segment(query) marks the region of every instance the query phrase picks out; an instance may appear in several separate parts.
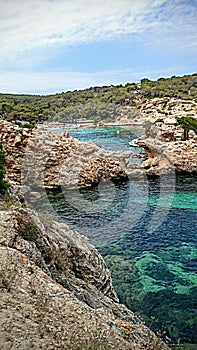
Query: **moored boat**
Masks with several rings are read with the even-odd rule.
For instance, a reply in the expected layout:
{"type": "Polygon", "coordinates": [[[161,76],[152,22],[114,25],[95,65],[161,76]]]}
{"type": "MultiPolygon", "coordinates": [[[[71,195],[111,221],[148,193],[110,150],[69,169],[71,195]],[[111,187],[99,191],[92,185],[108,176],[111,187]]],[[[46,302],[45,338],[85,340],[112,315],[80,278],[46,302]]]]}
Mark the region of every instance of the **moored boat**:
{"type": "Polygon", "coordinates": [[[129,145],[132,147],[139,147],[138,142],[137,144],[138,138],[137,138],[135,139],[134,139],[130,141],[129,140],[129,145]]]}

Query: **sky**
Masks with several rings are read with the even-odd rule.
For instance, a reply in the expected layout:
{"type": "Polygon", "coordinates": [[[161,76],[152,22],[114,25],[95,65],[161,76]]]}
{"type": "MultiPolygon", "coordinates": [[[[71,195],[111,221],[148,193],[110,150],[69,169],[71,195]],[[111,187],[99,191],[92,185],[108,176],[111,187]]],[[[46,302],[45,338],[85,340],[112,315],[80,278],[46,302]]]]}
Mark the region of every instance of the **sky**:
{"type": "Polygon", "coordinates": [[[143,78],[155,79],[175,75],[193,74],[197,72],[197,0],[5,0],[0,0],[0,93],[11,93],[47,94],[86,88],[93,86],[124,84],[138,81],[143,78]]]}

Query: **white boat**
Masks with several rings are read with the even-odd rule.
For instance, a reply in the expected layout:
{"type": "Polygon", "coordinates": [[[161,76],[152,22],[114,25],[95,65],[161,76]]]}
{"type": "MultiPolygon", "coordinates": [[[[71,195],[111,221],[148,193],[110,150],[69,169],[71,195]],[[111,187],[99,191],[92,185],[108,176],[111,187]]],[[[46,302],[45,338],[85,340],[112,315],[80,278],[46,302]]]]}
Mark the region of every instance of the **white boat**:
{"type": "Polygon", "coordinates": [[[134,139],[130,141],[129,140],[129,145],[132,147],[139,147],[138,143],[137,145],[138,138],[134,139]]]}

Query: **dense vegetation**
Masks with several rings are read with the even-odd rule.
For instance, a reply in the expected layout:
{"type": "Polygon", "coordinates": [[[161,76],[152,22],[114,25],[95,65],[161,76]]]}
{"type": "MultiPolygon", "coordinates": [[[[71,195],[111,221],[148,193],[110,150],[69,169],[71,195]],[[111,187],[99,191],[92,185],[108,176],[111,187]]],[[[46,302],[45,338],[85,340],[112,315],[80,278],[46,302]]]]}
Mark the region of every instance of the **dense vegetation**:
{"type": "Polygon", "coordinates": [[[0,117],[7,120],[28,123],[35,123],[38,121],[51,120],[60,122],[73,121],[82,118],[93,119],[96,123],[100,120],[113,120],[119,114],[121,106],[128,105],[132,106],[129,117],[135,117],[142,102],[153,97],[172,97],[184,99],[191,99],[197,102],[197,74],[187,75],[181,77],[161,78],[155,81],[147,79],[142,79],[140,83],[128,83],[125,85],[94,87],[82,90],[69,91],[46,96],[36,95],[26,95],[0,94],[0,117]]]}
{"type": "Polygon", "coordinates": [[[140,91],[142,96],[145,97],[151,98],[156,97],[174,97],[182,99],[191,99],[197,102],[197,74],[192,74],[194,75],[187,75],[180,77],[173,76],[170,78],[160,78],[156,81],[152,81],[148,79],[142,79],[141,82],[141,89],[140,91]]]}
{"type": "Polygon", "coordinates": [[[5,174],[4,166],[5,162],[5,153],[4,155],[2,144],[0,144],[0,193],[4,192],[6,189],[8,185],[4,178],[5,174]]]}

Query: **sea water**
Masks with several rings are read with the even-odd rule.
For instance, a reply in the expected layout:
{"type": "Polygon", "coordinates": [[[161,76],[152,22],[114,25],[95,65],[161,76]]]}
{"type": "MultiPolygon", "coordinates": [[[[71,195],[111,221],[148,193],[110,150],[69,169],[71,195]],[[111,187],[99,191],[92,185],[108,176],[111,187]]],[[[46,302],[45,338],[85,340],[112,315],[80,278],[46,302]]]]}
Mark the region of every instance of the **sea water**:
{"type": "MultiPolygon", "coordinates": [[[[172,174],[161,178],[149,179],[145,176],[139,180],[130,178],[127,182],[118,184],[101,182],[98,186],[88,189],[74,189],[49,195],[50,203],[60,219],[67,223],[70,227],[87,236],[98,249],[103,256],[111,272],[115,289],[121,301],[137,314],[143,318],[147,325],[161,337],[170,344],[194,344],[193,350],[197,348],[197,219],[196,175],[178,175],[172,174]]],[[[115,128],[104,128],[99,130],[87,129],[70,131],[71,136],[76,137],[83,141],[93,141],[103,148],[113,150],[131,150],[128,142],[137,136],[135,130],[126,130],[115,128]]],[[[189,349],[189,345],[183,349],[189,349]]]]}

